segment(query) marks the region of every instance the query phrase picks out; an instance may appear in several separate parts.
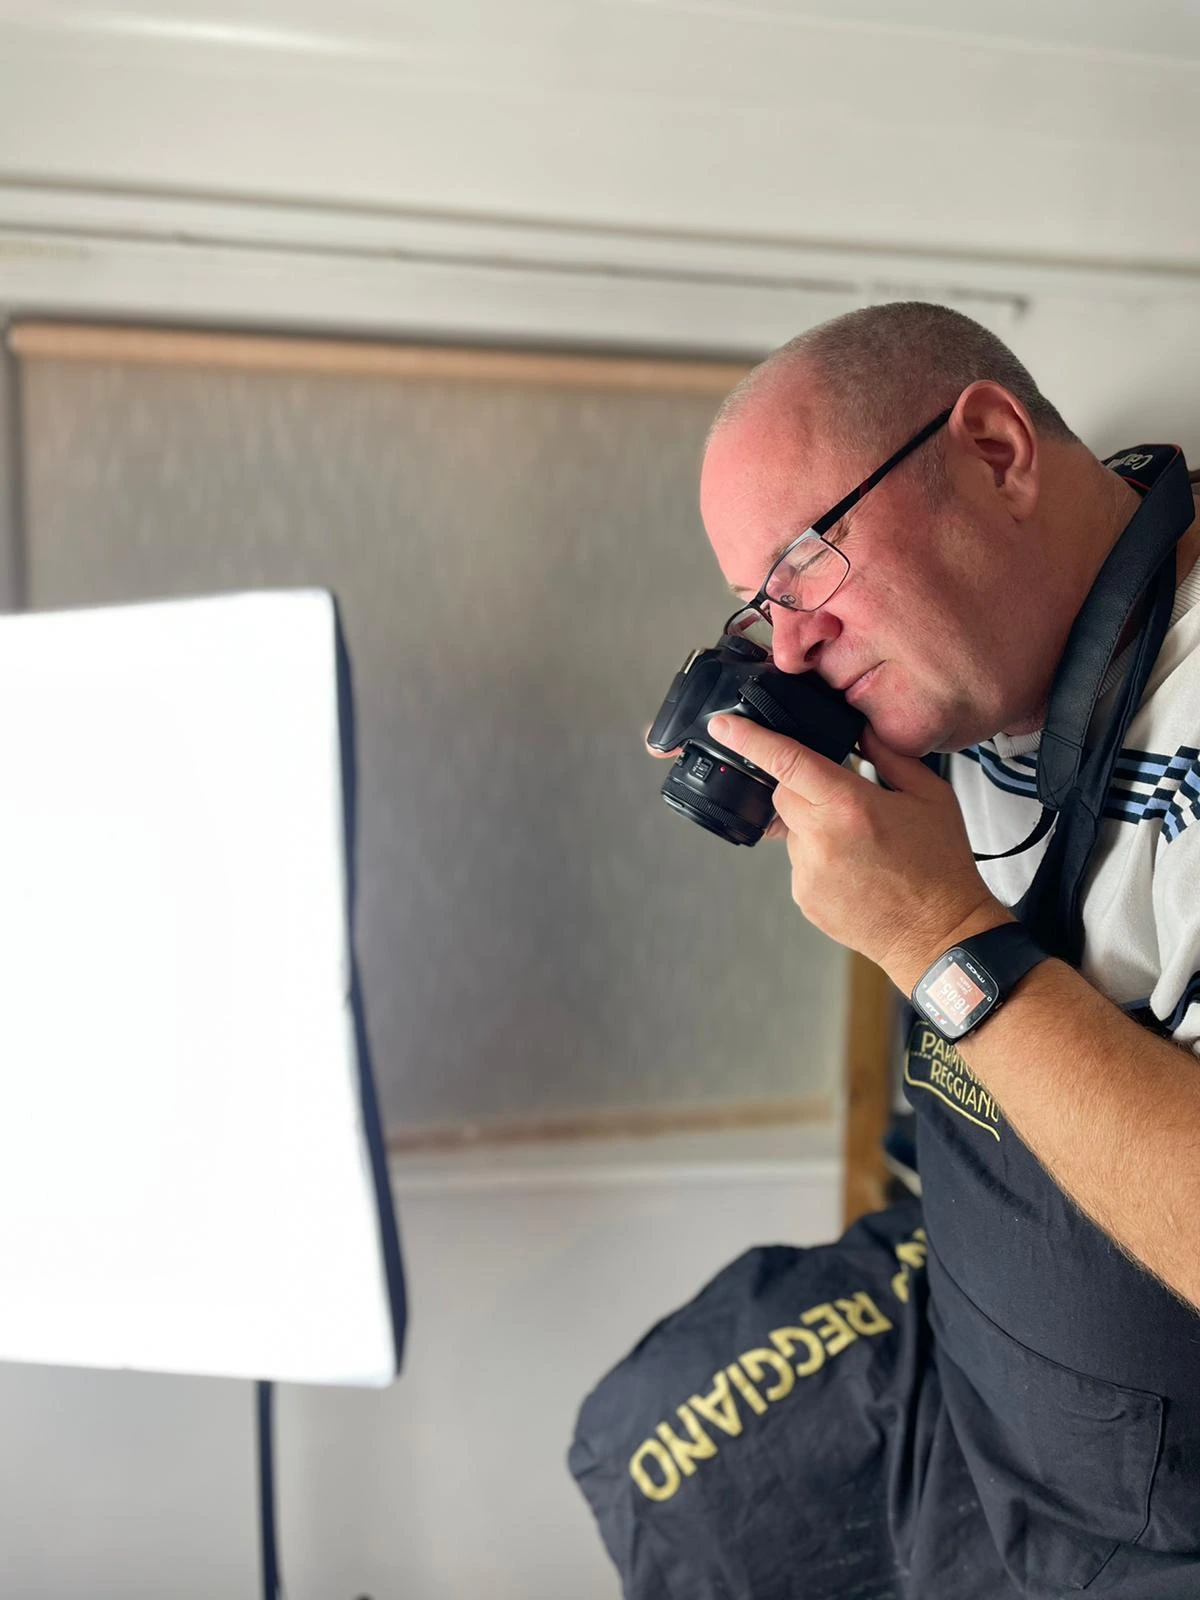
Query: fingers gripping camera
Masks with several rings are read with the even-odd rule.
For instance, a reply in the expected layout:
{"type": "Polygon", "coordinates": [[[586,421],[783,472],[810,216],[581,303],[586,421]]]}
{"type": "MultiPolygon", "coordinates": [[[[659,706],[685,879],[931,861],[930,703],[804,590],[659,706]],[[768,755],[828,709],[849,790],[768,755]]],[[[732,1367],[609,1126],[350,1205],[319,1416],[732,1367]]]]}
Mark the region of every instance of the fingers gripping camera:
{"type": "Polygon", "coordinates": [[[664,753],[683,746],[661,789],[665,803],[706,829],[735,844],[754,845],[762,837],[774,813],[775,779],[709,736],[707,723],[718,713],[739,714],[798,741],[839,763],[853,748],[866,719],[814,673],[784,674],[771,667],[768,651],[745,638],[724,634],[715,648],[694,651],[675,678],[646,740],[651,748],[664,753]]]}

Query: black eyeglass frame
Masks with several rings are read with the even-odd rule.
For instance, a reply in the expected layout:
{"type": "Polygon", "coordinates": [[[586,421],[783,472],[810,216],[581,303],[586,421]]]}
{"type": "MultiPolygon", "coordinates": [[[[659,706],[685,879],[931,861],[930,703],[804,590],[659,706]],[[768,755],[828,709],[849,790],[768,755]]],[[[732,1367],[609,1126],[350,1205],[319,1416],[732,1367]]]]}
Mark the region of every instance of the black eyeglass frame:
{"type": "Polygon", "coordinates": [[[738,607],[729,617],[722,631],[727,635],[735,619],[747,611],[756,611],[766,625],[771,626],[770,613],[763,610],[763,605],[782,605],[791,611],[816,611],[829,602],[840,588],[851,570],[849,557],[836,546],[828,543],[823,536],[897,466],[945,425],[954,411],[950,406],[924,426],[865,479],[788,544],[772,564],[760,589],[752,600],[738,607]],[[771,598],[767,592],[772,577],[779,567],[803,540],[815,534],[826,548],[837,554],[846,566],[834,589],[816,606],[804,607],[771,598]]]}

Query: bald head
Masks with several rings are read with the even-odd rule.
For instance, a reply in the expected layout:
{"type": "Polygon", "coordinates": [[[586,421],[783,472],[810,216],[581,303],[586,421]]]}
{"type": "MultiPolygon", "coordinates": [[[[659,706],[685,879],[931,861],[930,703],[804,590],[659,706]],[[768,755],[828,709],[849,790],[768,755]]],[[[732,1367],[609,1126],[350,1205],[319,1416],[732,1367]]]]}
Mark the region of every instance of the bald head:
{"type": "MultiPolygon", "coordinates": [[[[1022,404],[1042,438],[1074,442],[1074,435],[1016,356],[991,331],[955,310],[923,302],[899,302],[856,310],[794,337],[751,371],[724,401],[713,423],[709,439],[735,421],[773,409],[812,439],[814,446],[834,448],[847,457],[882,458],[944,408],[949,408],[968,385],[984,378],[1000,384],[1022,404]]],[[[939,441],[916,458],[916,471],[930,489],[941,482],[942,458],[939,441]]]]}
{"type": "Polygon", "coordinates": [[[768,370],[766,363],[752,374],[753,382],[739,386],[737,404],[727,406],[709,434],[700,481],[701,512],[706,526],[712,526],[717,501],[721,504],[717,520],[765,518],[784,531],[825,508],[807,488],[813,482],[841,483],[847,472],[834,432],[827,426],[827,408],[811,362],[799,357],[768,370]]]}

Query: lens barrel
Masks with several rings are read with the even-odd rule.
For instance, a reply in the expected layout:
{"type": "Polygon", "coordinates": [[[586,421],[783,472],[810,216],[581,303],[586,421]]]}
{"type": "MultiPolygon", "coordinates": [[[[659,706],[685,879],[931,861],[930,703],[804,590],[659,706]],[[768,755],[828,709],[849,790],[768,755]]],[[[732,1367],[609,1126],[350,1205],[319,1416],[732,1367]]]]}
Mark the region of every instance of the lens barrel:
{"type": "Polygon", "coordinates": [[[751,778],[728,761],[724,761],[698,744],[690,743],[685,745],[663,784],[661,792],[666,803],[704,828],[735,844],[754,845],[761,839],[774,814],[773,797],[774,781],[751,778]]]}

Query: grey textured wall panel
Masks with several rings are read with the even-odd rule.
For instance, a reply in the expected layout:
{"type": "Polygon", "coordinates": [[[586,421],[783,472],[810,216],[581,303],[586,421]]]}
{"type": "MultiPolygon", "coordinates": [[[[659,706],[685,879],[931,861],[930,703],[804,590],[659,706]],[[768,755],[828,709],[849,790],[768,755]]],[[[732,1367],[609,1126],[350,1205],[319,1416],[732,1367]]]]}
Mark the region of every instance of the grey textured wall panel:
{"type": "Polygon", "coordinates": [[[671,814],[656,795],[665,769],[643,756],[641,735],[688,647],[713,640],[728,603],[695,513],[695,476],[711,399],[648,392],[33,361],[23,369],[30,602],[43,609],[263,586],[325,584],[339,596],[355,675],[359,718],[360,895],[357,933],[368,1025],[386,1120],[392,1126],[833,1093],[840,1071],[847,962],[793,910],[781,848],[733,849],[671,814]]]}

